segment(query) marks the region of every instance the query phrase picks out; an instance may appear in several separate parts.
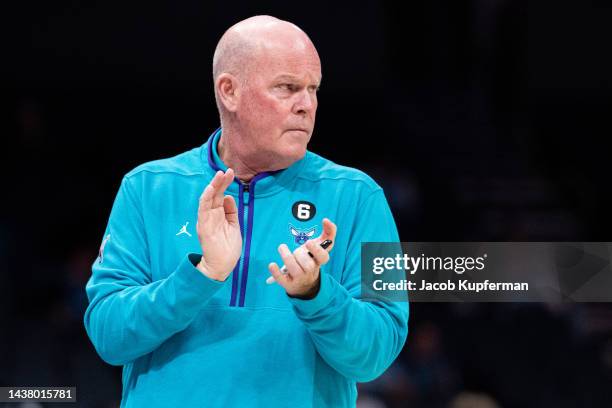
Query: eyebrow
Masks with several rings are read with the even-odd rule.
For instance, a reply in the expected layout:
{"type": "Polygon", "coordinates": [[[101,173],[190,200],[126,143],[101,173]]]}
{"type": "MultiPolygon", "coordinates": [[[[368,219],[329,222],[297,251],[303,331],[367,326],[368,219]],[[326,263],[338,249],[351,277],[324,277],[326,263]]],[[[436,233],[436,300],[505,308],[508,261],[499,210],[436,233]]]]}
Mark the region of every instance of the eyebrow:
{"type": "MultiPolygon", "coordinates": [[[[281,81],[285,80],[292,81],[299,81],[299,78],[296,76],[288,74],[282,74],[274,78],[274,81],[281,81]]],[[[320,82],[322,81],[318,81],[317,86],[320,86],[320,82]]]]}

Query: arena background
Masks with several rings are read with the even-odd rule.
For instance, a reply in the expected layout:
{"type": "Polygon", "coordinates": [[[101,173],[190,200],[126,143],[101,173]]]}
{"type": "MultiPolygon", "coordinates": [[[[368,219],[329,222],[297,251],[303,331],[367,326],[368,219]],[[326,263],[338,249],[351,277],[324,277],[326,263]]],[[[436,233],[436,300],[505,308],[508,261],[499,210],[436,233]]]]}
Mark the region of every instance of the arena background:
{"type": "MultiPolygon", "coordinates": [[[[86,336],[81,319],[87,304],[84,288],[122,175],[142,162],[173,155],[201,144],[218,125],[211,80],[211,61],[215,43],[228,26],[253,14],[270,14],[295,22],[309,34],[319,51],[324,69],[316,128],[310,149],[337,162],[365,170],[385,188],[403,241],[612,241],[609,156],[611,77],[610,31],[611,5],[605,1],[421,0],[406,2],[210,2],[22,1],[3,5],[0,15],[0,117],[2,186],[0,220],[0,385],[77,385],[79,407],[118,407],[121,392],[120,369],[103,364],[86,336]]],[[[412,304],[408,342],[398,361],[376,382],[361,385],[361,407],[605,407],[612,401],[612,312],[611,304],[412,304]]]]}

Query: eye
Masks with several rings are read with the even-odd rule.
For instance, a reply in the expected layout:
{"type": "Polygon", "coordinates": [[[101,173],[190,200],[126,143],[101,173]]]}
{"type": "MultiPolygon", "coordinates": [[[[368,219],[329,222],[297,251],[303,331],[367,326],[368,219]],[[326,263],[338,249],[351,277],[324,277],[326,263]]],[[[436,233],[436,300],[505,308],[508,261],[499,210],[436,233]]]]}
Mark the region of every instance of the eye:
{"type": "Polygon", "coordinates": [[[292,91],[294,87],[293,86],[293,85],[288,83],[285,83],[277,85],[277,89],[278,88],[282,90],[292,91]]]}

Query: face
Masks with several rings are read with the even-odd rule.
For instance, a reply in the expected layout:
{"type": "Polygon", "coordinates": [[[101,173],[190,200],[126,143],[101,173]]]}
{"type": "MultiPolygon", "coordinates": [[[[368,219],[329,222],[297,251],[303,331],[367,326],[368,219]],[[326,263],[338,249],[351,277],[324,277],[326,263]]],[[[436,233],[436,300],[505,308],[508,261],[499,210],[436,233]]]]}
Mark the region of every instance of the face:
{"type": "Polygon", "coordinates": [[[317,93],[321,79],[321,69],[318,54],[310,42],[295,41],[287,43],[274,43],[266,45],[255,59],[246,76],[246,82],[243,86],[236,113],[241,129],[243,149],[249,149],[249,156],[258,157],[260,161],[268,162],[268,167],[273,170],[285,168],[303,157],[314,128],[317,105],[317,93]]]}

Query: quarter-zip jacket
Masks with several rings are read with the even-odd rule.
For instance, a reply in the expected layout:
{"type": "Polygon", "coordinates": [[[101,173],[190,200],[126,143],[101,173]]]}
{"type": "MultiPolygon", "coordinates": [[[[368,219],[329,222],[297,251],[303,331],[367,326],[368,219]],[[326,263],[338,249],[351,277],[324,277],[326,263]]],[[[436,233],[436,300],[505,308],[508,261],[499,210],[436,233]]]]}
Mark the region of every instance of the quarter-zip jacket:
{"type": "Polygon", "coordinates": [[[407,335],[408,303],[360,300],[360,251],[362,242],[398,242],[397,230],[381,187],[361,171],[337,165],[311,152],[285,170],[256,175],[248,185],[235,181],[226,189],[238,202],[243,245],[241,257],[231,275],[223,283],[210,279],[194,268],[202,253],[196,232],[198,198],[217,170],[226,168],[215,151],[222,131],[218,128],[204,145],[171,158],[146,163],[129,172],[122,180],[86,290],[90,302],[83,319],[88,334],[99,355],[110,364],[123,366],[121,407],[355,407],[357,382],[371,381],[382,373],[400,353],[407,335]],[[320,292],[311,300],[290,298],[279,284],[267,285],[268,262],[282,263],[276,247],[285,242],[293,250],[308,238],[320,235],[324,216],[337,223],[338,231],[328,264],[321,268],[320,292]]]}

